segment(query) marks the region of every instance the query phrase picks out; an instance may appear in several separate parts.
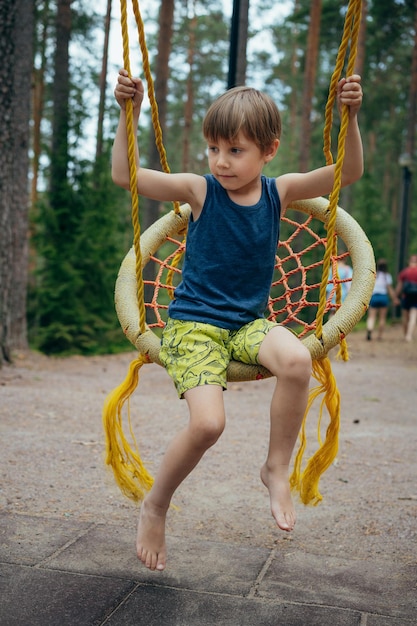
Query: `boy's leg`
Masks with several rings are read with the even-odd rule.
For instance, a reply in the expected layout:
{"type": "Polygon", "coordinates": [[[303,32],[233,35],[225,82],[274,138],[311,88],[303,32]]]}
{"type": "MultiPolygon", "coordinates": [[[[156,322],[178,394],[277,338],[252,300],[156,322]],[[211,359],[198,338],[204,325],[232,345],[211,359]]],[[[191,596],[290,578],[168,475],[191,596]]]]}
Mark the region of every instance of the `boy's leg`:
{"type": "Polygon", "coordinates": [[[162,571],[165,567],[166,561],[165,528],[166,515],[174,492],[198,463],[206,450],[214,444],[224,429],[225,418],[222,387],[218,385],[202,385],[189,390],[184,395],[189,407],[190,417],[188,425],[178,433],[169,446],[162,461],[151,490],[142,503],[140,513],[137,536],[137,553],[139,558],[149,569],[162,571]]]}
{"type": "Polygon", "coordinates": [[[261,471],[261,479],[269,490],[272,514],[280,528],[287,531],[293,530],[295,523],[295,512],[291,496],[288,476],[290,461],[307,405],[312,364],[309,351],[296,336],[282,326],[277,326],[270,330],[261,344],[258,357],[260,363],[264,366],[278,379],[271,402],[270,413],[270,436],[268,454],[261,471]]]}

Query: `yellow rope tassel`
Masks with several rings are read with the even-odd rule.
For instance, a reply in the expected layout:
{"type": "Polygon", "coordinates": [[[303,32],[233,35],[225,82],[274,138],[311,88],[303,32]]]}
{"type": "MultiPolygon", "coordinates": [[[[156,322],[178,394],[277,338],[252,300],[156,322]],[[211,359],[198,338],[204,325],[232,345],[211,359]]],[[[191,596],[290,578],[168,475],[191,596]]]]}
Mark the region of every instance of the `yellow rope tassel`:
{"type": "Polygon", "coordinates": [[[348,349],[347,342],[345,338],[343,338],[340,343],[339,349],[337,354],[336,357],[338,360],[348,361],[349,359],[349,354],[348,349]]]}
{"type": "Polygon", "coordinates": [[[128,408],[128,416],[129,428],[135,449],[132,448],[123,431],[122,420],[122,408],[137,386],[139,377],[139,370],[146,361],[146,357],[140,356],[135,360],[131,362],[126,379],[107,396],[103,410],[103,424],[106,440],[106,464],[111,466],[117,483],[124,495],[135,501],[143,500],[146,491],[150,489],[153,483],[153,479],[146,469],[139,455],[135,438],[131,427],[130,412],[128,408]]]}
{"type": "Polygon", "coordinates": [[[338,439],[340,423],[340,394],[331,367],[330,359],[326,357],[321,359],[313,361],[313,375],[320,384],[311,390],[300,434],[300,446],[295,459],[293,472],[290,478],[290,485],[293,490],[299,491],[301,500],[304,504],[317,505],[322,499],[318,486],[321,475],[327,470],[336,457],[338,449],[338,439]],[[318,426],[318,439],[320,447],[309,460],[303,472],[301,474],[301,464],[306,445],[306,419],[311,406],[317,397],[324,394],[320,407],[318,426]],[[330,419],[324,442],[322,440],[320,431],[324,406],[326,406],[330,419]]]}

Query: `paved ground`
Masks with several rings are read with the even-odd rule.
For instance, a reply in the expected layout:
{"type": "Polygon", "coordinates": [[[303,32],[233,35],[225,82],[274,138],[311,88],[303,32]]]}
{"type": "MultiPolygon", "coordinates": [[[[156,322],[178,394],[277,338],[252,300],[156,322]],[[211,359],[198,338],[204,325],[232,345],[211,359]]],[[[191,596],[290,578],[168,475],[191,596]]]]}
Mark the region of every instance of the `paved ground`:
{"type": "MultiPolygon", "coordinates": [[[[34,354],[18,354],[15,365],[0,371],[1,490],[0,495],[0,626],[135,626],[218,626],[393,626],[417,624],[416,562],[417,466],[416,458],[417,344],[403,344],[399,327],[392,328],[384,342],[365,342],[362,333],[350,336],[351,361],[342,364],[331,358],[342,397],[342,422],[339,457],[320,482],[324,500],[317,508],[298,506],[298,526],[291,536],[277,531],[268,511],[268,498],[257,477],[266,450],[268,401],[273,381],[233,384],[225,395],[229,422],[222,438],[178,492],[168,527],[169,562],[165,573],[150,573],[135,560],[134,547],[137,508],[120,494],[104,467],[100,412],[105,394],[123,379],[133,354],[95,358],[48,359],[34,354]]],[[[178,401],[164,370],[152,365],[143,368],[138,388],[132,399],[132,420],[142,454],[151,471],[158,464],[167,442],[186,418],[185,404],[178,401]]],[[[309,441],[314,435],[317,410],[312,411],[309,441]]]]}

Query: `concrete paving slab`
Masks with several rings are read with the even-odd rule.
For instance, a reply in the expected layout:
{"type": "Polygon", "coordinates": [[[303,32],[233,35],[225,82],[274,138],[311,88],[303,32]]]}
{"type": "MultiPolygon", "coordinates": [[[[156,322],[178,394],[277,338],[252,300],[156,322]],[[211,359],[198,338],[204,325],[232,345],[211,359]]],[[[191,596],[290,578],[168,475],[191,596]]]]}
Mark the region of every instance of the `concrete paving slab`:
{"type": "Polygon", "coordinates": [[[133,582],[125,580],[76,575],[69,573],[46,570],[21,566],[2,564],[0,568],[0,625],[5,626],[95,626],[103,623],[106,619],[135,586],[133,582]]]}
{"type": "Polygon", "coordinates": [[[164,624],[171,626],[338,626],[360,626],[360,613],[325,607],[292,605],[279,602],[266,602],[254,599],[213,594],[195,593],[183,590],[155,587],[145,587],[139,586],[129,597],[105,622],[106,626],[160,626],[164,624]]]}
{"type": "Polygon", "coordinates": [[[74,540],[87,530],[91,524],[67,520],[41,517],[13,515],[5,513],[0,513],[0,562],[33,565],[46,558],[68,543],[74,540]]]}
{"type": "Polygon", "coordinates": [[[402,566],[394,564],[390,561],[363,561],[346,558],[342,559],[338,558],[298,552],[279,556],[271,561],[271,565],[258,588],[258,594],[264,597],[273,598],[279,597],[285,601],[315,603],[322,605],[343,607],[361,611],[389,616],[416,620],[417,610],[417,598],[415,585],[417,569],[413,566],[402,566]]]}
{"type": "Polygon", "coordinates": [[[260,548],[236,546],[218,542],[198,541],[168,536],[169,552],[169,567],[163,572],[151,572],[141,565],[136,557],[134,547],[134,536],[131,530],[108,525],[98,525],[68,547],[65,551],[48,560],[46,567],[93,575],[104,575],[131,579],[139,582],[177,587],[185,589],[244,595],[249,593],[270,554],[269,550],[260,548]]]}
{"type": "Polygon", "coordinates": [[[415,626],[416,622],[416,618],[413,618],[410,620],[403,618],[394,618],[386,616],[375,615],[367,614],[366,617],[366,626],[415,626]]]}

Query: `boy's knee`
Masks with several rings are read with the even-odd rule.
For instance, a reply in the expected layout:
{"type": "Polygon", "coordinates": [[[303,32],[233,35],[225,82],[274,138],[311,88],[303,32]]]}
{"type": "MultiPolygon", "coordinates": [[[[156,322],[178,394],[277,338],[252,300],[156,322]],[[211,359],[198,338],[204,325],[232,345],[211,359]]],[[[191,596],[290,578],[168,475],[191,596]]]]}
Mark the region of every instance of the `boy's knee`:
{"type": "Polygon", "coordinates": [[[192,425],[192,435],[197,446],[205,448],[208,448],[215,444],[223,432],[224,428],[224,418],[213,418],[207,417],[204,419],[200,419],[192,425]]]}
{"type": "Polygon", "coordinates": [[[293,381],[297,381],[301,383],[304,383],[310,379],[312,368],[312,359],[309,351],[301,342],[300,345],[294,353],[287,356],[287,361],[280,378],[284,377],[293,381]]]}

